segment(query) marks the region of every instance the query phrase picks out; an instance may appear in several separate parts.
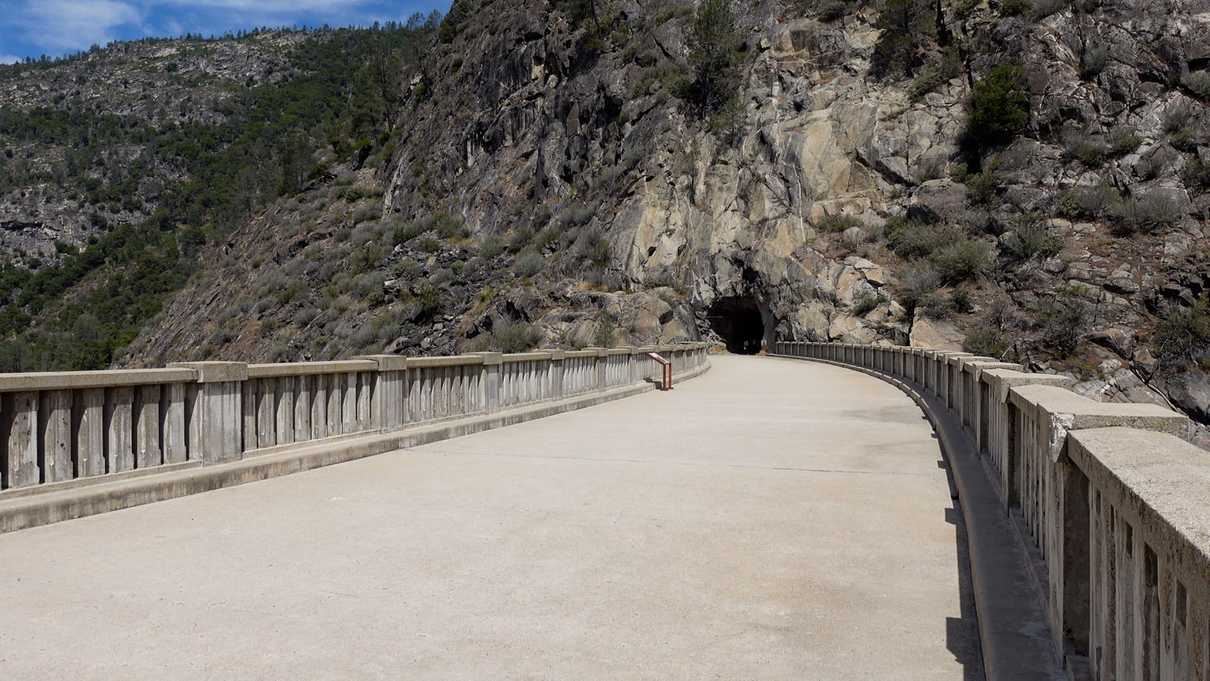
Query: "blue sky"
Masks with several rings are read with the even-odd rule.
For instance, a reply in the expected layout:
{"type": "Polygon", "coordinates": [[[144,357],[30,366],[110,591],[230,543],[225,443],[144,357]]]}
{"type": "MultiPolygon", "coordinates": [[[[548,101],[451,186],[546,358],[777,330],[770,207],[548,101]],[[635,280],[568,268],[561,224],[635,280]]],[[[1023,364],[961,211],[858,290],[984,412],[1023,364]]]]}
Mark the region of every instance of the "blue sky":
{"type": "Polygon", "coordinates": [[[415,12],[428,12],[434,9],[447,11],[451,0],[5,0],[0,0],[0,63],[9,63],[25,57],[60,56],[112,41],[155,36],[175,36],[187,32],[208,35],[261,26],[367,25],[375,21],[404,20],[415,12]]]}

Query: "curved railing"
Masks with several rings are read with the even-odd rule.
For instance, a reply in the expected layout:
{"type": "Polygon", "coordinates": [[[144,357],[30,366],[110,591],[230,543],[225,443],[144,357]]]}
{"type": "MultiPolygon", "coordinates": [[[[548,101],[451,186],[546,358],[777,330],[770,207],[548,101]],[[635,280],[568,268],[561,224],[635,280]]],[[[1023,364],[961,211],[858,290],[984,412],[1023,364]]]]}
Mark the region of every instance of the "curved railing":
{"type": "Polygon", "coordinates": [[[682,373],[706,364],[706,344],[693,343],[655,347],[532,352],[520,354],[483,353],[450,357],[408,358],[384,355],[342,361],[271,364],[224,362],[179,363],[165,369],[51,373],[0,374],[0,503],[19,496],[213,464],[228,463],[298,445],[401,431],[422,424],[492,413],[644,383],[658,378],[659,366],[647,353],[659,352],[672,359],[682,373]]]}
{"type": "Polygon", "coordinates": [[[971,354],[910,348],[778,341],[772,354],[832,362],[887,376],[915,389],[965,433],[966,455],[977,458],[988,475],[996,501],[1017,523],[1032,560],[1052,639],[1053,652],[1071,678],[1112,679],[1206,679],[1210,674],[1210,510],[1210,453],[1190,444],[1191,424],[1185,416],[1154,404],[1100,403],[1071,392],[1072,378],[1023,371],[1021,366],[971,354]]]}

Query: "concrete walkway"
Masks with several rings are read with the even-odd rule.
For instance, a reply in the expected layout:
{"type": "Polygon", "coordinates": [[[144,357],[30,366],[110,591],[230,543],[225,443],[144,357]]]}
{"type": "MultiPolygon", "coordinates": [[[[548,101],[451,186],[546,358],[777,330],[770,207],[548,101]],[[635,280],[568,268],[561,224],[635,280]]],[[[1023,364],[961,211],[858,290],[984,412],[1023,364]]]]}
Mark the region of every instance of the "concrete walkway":
{"type": "Polygon", "coordinates": [[[935,438],[918,408],[895,388],[867,375],[825,365],[769,358],[716,357],[713,370],[667,394],[651,393],[578,412],[282,478],[0,536],[0,679],[393,679],[705,680],[978,679],[981,675],[965,577],[963,545],[935,438]]]}

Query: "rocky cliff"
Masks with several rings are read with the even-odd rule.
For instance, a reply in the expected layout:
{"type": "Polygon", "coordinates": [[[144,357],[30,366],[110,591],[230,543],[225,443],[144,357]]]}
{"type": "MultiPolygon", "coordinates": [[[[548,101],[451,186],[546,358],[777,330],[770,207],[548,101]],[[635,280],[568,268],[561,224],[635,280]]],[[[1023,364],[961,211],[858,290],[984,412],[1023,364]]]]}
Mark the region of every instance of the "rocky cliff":
{"type": "Polygon", "coordinates": [[[765,1],[735,5],[734,98],[707,111],[693,103],[694,39],[701,9],[693,1],[459,0],[415,67],[406,70],[390,161],[372,169],[331,154],[325,172],[204,251],[202,268],[130,346],[125,364],[153,364],[186,356],[301,359],[383,350],[408,353],[716,338],[743,352],[772,337],[965,348],[1079,376],[1083,392],[1105,399],[1169,401],[1210,423],[1207,214],[1210,209],[1210,15],[1207,2],[1016,0],[765,1]]]}

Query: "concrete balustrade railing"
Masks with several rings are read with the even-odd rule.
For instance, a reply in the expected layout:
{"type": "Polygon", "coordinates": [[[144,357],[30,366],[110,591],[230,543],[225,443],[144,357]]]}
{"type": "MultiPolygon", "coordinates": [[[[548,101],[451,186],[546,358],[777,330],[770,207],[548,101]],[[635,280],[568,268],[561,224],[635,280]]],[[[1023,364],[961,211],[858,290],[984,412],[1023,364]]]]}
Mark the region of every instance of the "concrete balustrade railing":
{"type": "Polygon", "coordinates": [[[407,358],[396,356],[372,356],[343,361],[270,364],[219,362],[181,363],[166,369],[0,375],[0,504],[13,497],[214,464],[225,464],[308,444],[407,430],[416,425],[492,413],[639,384],[659,376],[659,365],[646,354],[655,351],[670,359],[681,374],[706,365],[706,344],[694,343],[658,347],[534,352],[519,354],[483,353],[451,357],[407,358]]]}
{"type": "Polygon", "coordinates": [[[1071,392],[1071,378],[1026,372],[1021,366],[971,354],[910,348],[778,341],[771,354],[838,363],[885,375],[920,393],[965,433],[969,451],[949,455],[977,457],[1001,508],[1016,520],[1045,608],[1054,656],[1073,678],[1179,681],[1210,678],[1210,510],[1210,453],[1190,444],[1191,424],[1184,415],[1154,404],[1100,403],[1071,392]]]}

